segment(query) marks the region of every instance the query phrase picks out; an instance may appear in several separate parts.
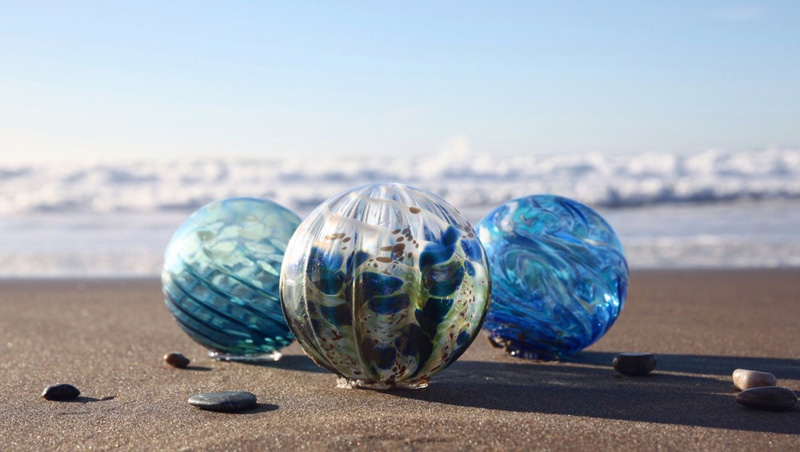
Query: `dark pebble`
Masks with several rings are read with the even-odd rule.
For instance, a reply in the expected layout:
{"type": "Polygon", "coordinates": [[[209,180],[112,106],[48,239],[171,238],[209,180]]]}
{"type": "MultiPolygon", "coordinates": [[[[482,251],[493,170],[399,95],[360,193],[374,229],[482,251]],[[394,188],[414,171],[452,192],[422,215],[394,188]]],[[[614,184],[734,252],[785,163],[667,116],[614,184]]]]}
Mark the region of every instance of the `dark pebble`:
{"type": "Polygon", "coordinates": [[[795,405],[798,400],[797,395],[792,391],[784,387],[772,386],[765,386],[748,389],[738,394],[736,398],[737,402],[747,407],[765,410],[776,411],[781,411],[790,409],[795,405]]]}
{"type": "Polygon", "coordinates": [[[69,384],[57,384],[48,386],[47,386],[42,393],[42,397],[48,400],[68,400],[77,398],[80,394],[80,391],[75,387],[69,384]]]}
{"type": "Polygon", "coordinates": [[[613,359],[613,366],[619,373],[630,376],[642,376],[647,374],[656,368],[657,360],[655,355],[650,353],[622,353],[617,355],[613,359]]]}
{"type": "Polygon", "coordinates": [[[198,394],[193,396],[188,399],[188,403],[201,409],[212,411],[225,412],[232,412],[245,410],[256,406],[257,402],[256,396],[250,392],[240,391],[228,391],[224,392],[218,392],[198,394]]]}
{"type": "Polygon", "coordinates": [[[164,356],[164,361],[168,364],[174,367],[179,368],[183,368],[187,367],[190,363],[190,359],[178,352],[170,352],[164,356]]]}

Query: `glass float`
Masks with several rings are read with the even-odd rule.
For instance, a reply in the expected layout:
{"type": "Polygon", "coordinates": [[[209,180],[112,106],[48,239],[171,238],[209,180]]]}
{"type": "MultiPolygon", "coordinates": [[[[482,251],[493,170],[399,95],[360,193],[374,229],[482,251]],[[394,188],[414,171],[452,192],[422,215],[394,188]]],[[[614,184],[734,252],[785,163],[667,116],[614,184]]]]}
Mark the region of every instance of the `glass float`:
{"type": "Polygon", "coordinates": [[[306,352],[317,364],[337,374],[339,387],[364,387],[378,389],[397,387],[418,388],[427,386],[430,377],[455,361],[468,347],[481,327],[488,308],[491,282],[484,252],[470,224],[446,201],[425,191],[398,184],[375,184],[356,188],[333,197],[322,204],[301,224],[288,245],[281,276],[281,300],[290,329],[306,352]]]}
{"type": "Polygon", "coordinates": [[[489,259],[493,280],[492,304],[485,325],[490,342],[515,356],[551,360],[577,352],[595,342],[611,327],[623,308],[628,284],[628,268],[621,243],[610,225],[592,209],[573,200],[552,195],[536,195],[508,201],[492,211],[478,223],[477,232],[489,259]]]}
{"type": "Polygon", "coordinates": [[[193,339],[211,350],[210,356],[219,360],[259,361],[278,360],[281,355],[278,350],[290,344],[293,338],[283,317],[279,299],[280,270],[286,245],[301,221],[298,216],[280,205],[264,199],[248,198],[231,198],[209,203],[191,215],[174,234],[166,250],[162,279],[165,302],[180,327],[193,339]]]}

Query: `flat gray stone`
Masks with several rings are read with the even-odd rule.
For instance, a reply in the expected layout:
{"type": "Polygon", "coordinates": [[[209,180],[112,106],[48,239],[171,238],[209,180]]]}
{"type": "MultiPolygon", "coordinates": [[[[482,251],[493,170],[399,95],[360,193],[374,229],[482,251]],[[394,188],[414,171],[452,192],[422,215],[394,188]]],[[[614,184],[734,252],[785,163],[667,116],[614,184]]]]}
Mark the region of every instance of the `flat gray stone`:
{"type": "Polygon", "coordinates": [[[68,400],[77,398],[80,394],[80,391],[71,384],[58,384],[47,386],[42,393],[42,397],[48,400],[68,400]]]}
{"type": "Polygon", "coordinates": [[[757,387],[772,386],[776,386],[777,382],[775,375],[770,373],[744,369],[736,369],[732,375],[733,385],[740,390],[745,390],[757,387]]]}
{"type": "Polygon", "coordinates": [[[629,376],[642,376],[647,374],[656,368],[657,362],[656,356],[651,353],[622,353],[614,356],[612,363],[615,370],[622,374],[629,376]]]}
{"type": "Polygon", "coordinates": [[[795,392],[784,387],[770,386],[765,386],[748,389],[738,394],[736,398],[737,402],[747,407],[765,410],[780,411],[791,409],[797,402],[798,398],[795,392]]]}
{"type": "Polygon", "coordinates": [[[201,409],[205,410],[221,412],[233,412],[245,410],[255,407],[257,404],[257,399],[255,395],[249,392],[243,391],[227,391],[223,392],[204,393],[195,395],[188,399],[188,403],[201,409]]]}

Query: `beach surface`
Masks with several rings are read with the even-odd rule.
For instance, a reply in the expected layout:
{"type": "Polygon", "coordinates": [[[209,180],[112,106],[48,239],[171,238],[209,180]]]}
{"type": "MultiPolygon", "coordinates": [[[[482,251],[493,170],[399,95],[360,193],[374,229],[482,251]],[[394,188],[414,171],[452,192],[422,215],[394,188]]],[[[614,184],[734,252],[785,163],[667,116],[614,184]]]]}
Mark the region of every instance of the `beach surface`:
{"type": "Polygon", "coordinates": [[[0,450],[581,450],[796,450],[800,448],[800,405],[787,412],[764,412],[738,406],[730,375],[737,367],[775,373],[779,385],[800,391],[800,269],[769,270],[677,270],[632,272],[628,301],[618,321],[600,341],[565,362],[526,361],[508,356],[480,337],[456,363],[433,378],[428,389],[380,391],[335,388],[335,376],[313,364],[296,343],[285,349],[282,361],[256,365],[214,361],[177,327],[162,300],[160,283],[157,279],[57,280],[0,280],[0,346],[6,351],[0,364],[0,450]],[[200,392],[244,390],[258,395],[258,408],[237,414],[205,412],[187,404],[187,398],[200,392]],[[622,377],[610,366],[614,354],[622,352],[652,352],[658,355],[658,369],[646,377],[622,377]],[[45,401],[40,395],[45,386],[59,382],[71,383],[81,390],[81,398],[68,402],[45,401]],[[175,369],[163,363],[162,355],[176,349],[193,359],[189,369],[175,369]]]}

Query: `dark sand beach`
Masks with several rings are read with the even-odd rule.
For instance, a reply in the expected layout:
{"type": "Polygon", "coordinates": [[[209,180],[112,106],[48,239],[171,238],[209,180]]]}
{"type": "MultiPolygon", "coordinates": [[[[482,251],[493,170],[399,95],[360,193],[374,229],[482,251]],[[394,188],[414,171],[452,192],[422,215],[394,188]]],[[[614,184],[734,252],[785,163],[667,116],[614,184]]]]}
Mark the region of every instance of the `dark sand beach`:
{"type": "Polygon", "coordinates": [[[0,450],[582,450],[796,450],[800,448],[800,405],[787,412],[756,411],[737,405],[730,375],[738,367],[775,373],[779,385],[800,391],[800,269],[778,270],[682,270],[633,272],[627,304],[616,325],[598,343],[566,362],[535,362],[509,357],[480,337],[460,360],[433,379],[428,389],[386,391],[336,389],[334,376],[311,362],[296,344],[288,347],[281,362],[257,365],[215,362],[177,327],[162,300],[158,280],[0,280],[0,345],[3,349],[0,398],[0,450]],[[258,395],[259,407],[239,414],[204,412],[185,402],[196,392],[246,390],[258,395]],[[646,377],[622,377],[610,365],[616,352],[654,351],[659,359],[657,371],[646,377]],[[81,397],[71,402],[46,401],[39,396],[45,386],[58,382],[72,383],[82,391],[81,397]],[[164,354],[177,349],[193,359],[190,369],[169,368],[161,359],[164,354]]]}

